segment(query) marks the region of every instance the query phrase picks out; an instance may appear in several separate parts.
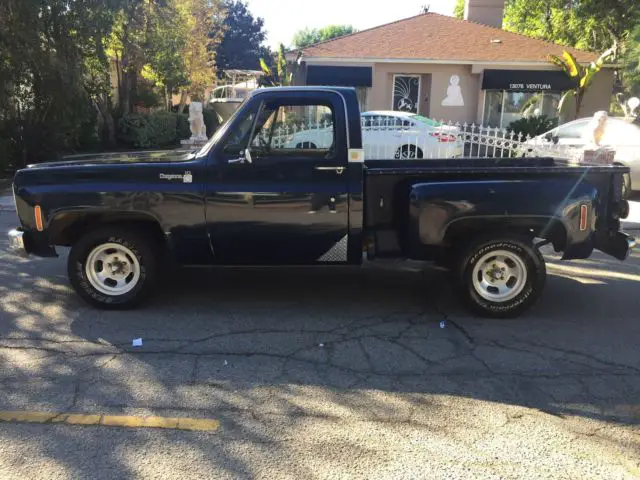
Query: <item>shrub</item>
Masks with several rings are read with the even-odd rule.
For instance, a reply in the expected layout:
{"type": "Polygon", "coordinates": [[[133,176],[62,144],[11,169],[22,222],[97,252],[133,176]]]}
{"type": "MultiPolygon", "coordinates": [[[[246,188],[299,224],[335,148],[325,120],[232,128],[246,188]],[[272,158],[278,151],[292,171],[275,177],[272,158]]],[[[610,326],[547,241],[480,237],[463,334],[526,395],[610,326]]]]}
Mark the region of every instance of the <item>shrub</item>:
{"type": "Polygon", "coordinates": [[[162,111],[160,112],[155,112],[149,115],[149,123],[151,127],[151,147],[163,147],[175,144],[177,139],[177,115],[171,112],[162,111]]]}
{"type": "Polygon", "coordinates": [[[170,146],[177,144],[180,139],[189,138],[190,134],[189,126],[185,116],[172,112],[161,111],[149,114],[139,113],[134,113],[126,114],[118,121],[118,140],[124,145],[135,148],[160,148],[170,146]]]}
{"type": "Polygon", "coordinates": [[[122,116],[118,122],[118,140],[127,146],[131,146],[137,148],[151,147],[151,139],[152,137],[149,116],[141,113],[130,113],[122,116]]]}
{"type": "Polygon", "coordinates": [[[507,128],[508,131],[513,132],[517,135],[521,134],[524,136],[534,137],[542,134],[554,128],[558,125],[558,118],[550,118],[545,115],[535,116],[522,118],[511,123],[507,128]]]}

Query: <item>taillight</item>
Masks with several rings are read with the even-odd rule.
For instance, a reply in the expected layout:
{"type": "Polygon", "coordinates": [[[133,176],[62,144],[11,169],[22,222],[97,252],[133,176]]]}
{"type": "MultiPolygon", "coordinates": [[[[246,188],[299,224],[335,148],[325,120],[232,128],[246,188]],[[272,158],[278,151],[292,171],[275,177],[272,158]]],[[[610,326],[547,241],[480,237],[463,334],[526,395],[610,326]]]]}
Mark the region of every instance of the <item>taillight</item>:
{"type": "Polygon", "coordinates": [[[438,142],[445,143],[455,142],[457,137],[455,135],[451,134],[436,132],[432,133],[429,135],[435,138],[436,138],[438,142]]]}
{"type": "Polygon", "coordinates": [[[586,205],[581,205],[580,210],[580,225],[579,227],[580,231],[585,231],[587,230],[588,220],[588,206],[586,205]]]}
{"type": "Polygon", "coordinates": [[[37,231],[41,232],[44,230],[43,223],[42,211],[40,206],[36,205],[34,208],[34,214],[36,227],[37,231]]]}

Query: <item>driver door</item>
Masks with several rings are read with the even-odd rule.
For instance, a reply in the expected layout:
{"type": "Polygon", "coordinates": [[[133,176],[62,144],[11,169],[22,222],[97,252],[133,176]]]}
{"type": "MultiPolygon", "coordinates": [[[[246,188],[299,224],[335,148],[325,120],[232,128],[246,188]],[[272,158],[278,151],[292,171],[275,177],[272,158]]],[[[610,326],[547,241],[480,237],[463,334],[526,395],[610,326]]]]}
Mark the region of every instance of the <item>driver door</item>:
{"type": "Polygon", "coordinates": [[[206,202],[207,228],[216,263],[231,265],[309,265],[319,263],[346,263],[348,236],[348,174],[345,110],[341,97],[331,92],[297,92],[292,97],[265,95],[257,111],[246,111],[246,119],[239,120],[239,125],[252,124],[249,135],[231,133],[216,150],[211,180],[207,187],[206,202]]]}

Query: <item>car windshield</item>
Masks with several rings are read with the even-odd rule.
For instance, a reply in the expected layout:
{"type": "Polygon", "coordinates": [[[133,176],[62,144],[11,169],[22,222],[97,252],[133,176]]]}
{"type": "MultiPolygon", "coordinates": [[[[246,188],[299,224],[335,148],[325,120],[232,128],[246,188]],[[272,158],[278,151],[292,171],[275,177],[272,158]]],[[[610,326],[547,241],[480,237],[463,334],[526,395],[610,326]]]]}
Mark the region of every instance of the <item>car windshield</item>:
{"type": "Polygon", "coordinates": [[[408,117],[419,122],[430,126],[437,127],[442,126],[442,123],[439,122],[421,115],[412,115],[408,117]]]}

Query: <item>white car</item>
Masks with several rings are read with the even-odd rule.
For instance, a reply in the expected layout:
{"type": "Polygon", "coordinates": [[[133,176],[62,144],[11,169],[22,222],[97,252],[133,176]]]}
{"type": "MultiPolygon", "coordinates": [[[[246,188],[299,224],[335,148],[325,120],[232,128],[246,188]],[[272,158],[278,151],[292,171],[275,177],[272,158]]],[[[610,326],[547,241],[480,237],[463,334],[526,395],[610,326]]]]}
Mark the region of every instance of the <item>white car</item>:
{"type": "MultiPolygon", "coordinates": [[[[366,160],[386,159],[441,158],[449,158],[462,156],[464,149],[464,145],[459,128],[442,124],[422,116],[410,113],[393,111],[372,111],[361,114],[363,141],[366,160]]],[[[317,128],[311,127],[296,132],[287,143],[290,148],[329,148],[333,142],[331,127],[318,124],[317,128]]]]}
{"type": "MultiPolygon", "coordinates": [[[[609,117],[606,122],[604,135],[601,144],[606,147],[611,147],[615,152],[614,163],[630,167],[632,175],[625,179],[625,189],[629,191],[640,188],[640,126],[629,119],[621,117],[609,117]]],[[[544,148],[545,144],[561,150],[565,148],[570,149],[585,147],[584,132],[592,117],[579,119],[566,123],[532,139],[528,143],[544,148]]]]}

